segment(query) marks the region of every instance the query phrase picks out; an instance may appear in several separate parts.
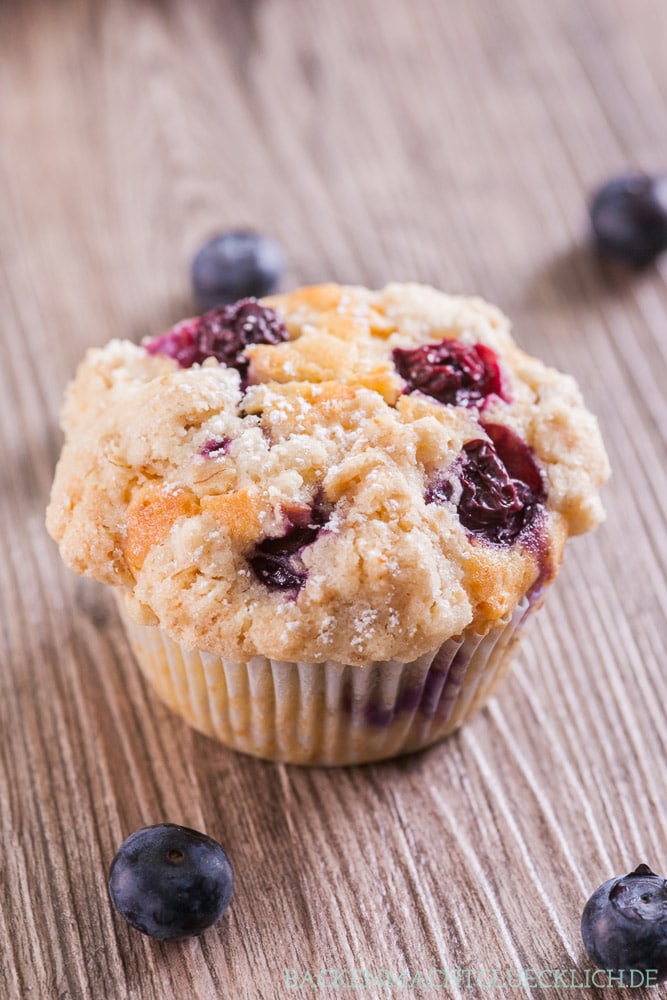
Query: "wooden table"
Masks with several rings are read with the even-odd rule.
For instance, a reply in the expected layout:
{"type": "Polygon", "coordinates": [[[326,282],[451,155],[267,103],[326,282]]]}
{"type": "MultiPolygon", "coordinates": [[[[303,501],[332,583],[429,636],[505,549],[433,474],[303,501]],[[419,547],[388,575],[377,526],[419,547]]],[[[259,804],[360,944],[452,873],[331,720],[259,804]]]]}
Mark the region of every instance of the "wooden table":
{"type": "MultiPolygon", "coordinates": [[[[13,0],[0,7],[0,327],[1,608],[0,787],[0,997],[41,1000],[335,996],[572,996],[572,990],[530,980],[489,993],[481,969],[587,970],[578,926],[584,900],[599,883],[644,861],[667,873],[666,582],[667,270],[632,277],[602,273],[585,248],[586,194],[601,179],[628,166],[667,169],[667,8],[662,0],[274,0],[118,2],[13,0]],[[198,735],[158,703],[137,674],[108,591],[66,571],[42,523],[60,438],[57,416],[64,387],[87,346],[157,332],[192,309],[187,266],[203,238],[232,224],[255,227],[280,239],[290,260],[284,287],[330,279],[376,286],[406,278],[482,294],[512,315],[520,344],[577,377],[603,428],[616,474],[605,493],[609,521],[594,535],[571,543],[564,567],[501,693],[461,733],[427,752],[402,761],[348,770],[306,770],[241,757],[198,735]],[[167,947],[135,933],[111,910],[106,893],[106,869],[121,840],[138,826],[166,820],[202,828],[226,844],[238,877],[229,915],[200,939],[167,947]],[[476,970],[446,987],[431,969],[476,970]]],[[[583,995],[628,996],[612,988],[583,995]]]]}

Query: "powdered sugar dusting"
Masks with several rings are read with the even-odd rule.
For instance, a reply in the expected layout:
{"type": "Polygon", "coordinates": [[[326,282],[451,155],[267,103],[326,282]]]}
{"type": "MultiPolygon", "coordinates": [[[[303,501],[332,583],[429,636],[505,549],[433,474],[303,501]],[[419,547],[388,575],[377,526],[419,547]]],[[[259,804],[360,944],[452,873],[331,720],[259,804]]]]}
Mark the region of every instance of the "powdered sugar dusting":
{"type": "MultiPolygon", "coordinates": [[[[499,555],[468,537],[457,514],[458,486],[442,504],[426,503],[428,486],[453,467],[469,442],[484,436],[477,409],[445,404],[418,391],[406,394],[391,357],[395,348],[411,349],[448,338],[468,347],[487,344],[511,379],[512,401],[493,404],[493,421],[509,425],[531,448],[549,486],[546,526],[553,511],[572,533],[592,526],[601,516],[596,490],[608,471],[595,422],[585,410],[573,382],[523,354],[513,344],[505,317],[479,300],[454,298],[417,285],[392,285],[380,292],[332,286],[272,298],[278,342],[246,344],[238,371],[220,358],[235,345],[222,338],[218,352],[183,368],[177,358],[118,340],[87,356],[71,389],[63,418],[67,440],[54,485],[48,525],[73,568],[125,589],[177,639],[241,662],[256,654],[300,662],[325,657],[341,664],[416,657],[479,619],[483,624],[510,611],[537,570],[534,553],[518,543],[499,555]],[[286,558],[293,587],[271,588],[248,565],[264,544],[275,564],[286,558]],[[145,560],[128,561],[129,509],[147,542],[145,560]]],[[[240,320],[239,341],[257,339],[254,307],[240,320]]],[[[547,539],[557,566],[567,528],[547,539]]],[[[188,348],[188,321],[176,328],[175,351],[188,348]]],[[[209,323],[209,348],[218,334],[209,323]]]]}

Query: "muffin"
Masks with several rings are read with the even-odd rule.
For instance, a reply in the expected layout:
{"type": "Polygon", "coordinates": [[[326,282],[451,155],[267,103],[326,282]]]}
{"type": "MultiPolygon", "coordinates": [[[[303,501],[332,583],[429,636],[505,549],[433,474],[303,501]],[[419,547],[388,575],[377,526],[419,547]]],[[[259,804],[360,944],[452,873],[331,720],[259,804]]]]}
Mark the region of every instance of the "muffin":
{"type": "Polygon", "coordinates": [[[586,409],[574,380],[519,350],[502,313],[479,299],[451,296],[417,284],[391,284],[379,291],[328,284],[217,308],[138,345],[121,339],[89,351],[67,393],[62,419],[65,439],[47,514],[47,526],[69,568],[112,586],[138,662],[160,697],[192,725],[230,747],[268,759],[311,764],[359,764],[424,748],[455,730],[490,697],[506,671],[522,628],[558,571],[567,537],[593,529],[604,517],[597,491],[610,471],[596,421],[586,409]]]}

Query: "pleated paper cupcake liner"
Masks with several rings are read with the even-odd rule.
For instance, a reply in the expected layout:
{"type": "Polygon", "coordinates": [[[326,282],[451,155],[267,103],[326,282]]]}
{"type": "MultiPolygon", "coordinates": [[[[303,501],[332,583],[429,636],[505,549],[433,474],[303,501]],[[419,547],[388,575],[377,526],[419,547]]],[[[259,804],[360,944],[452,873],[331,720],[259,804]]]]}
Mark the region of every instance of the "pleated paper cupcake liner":
{"type": "Polygon", "coordinates": [[[359,764],[421,750],[453,732],[488,700],[507,671],[523,623],[531,607],[525,598],[511,616],[482,633],[471,628],[412,662],[382,661],[358,667],[330,662],[289,662],[257,656],[244,663],[229,661],[215,654],[182,648],[159,627],[136,624],[125,611],[121,597],[119,605],[127,634],[142,671],[162,700],[197,729],[233,749],[267,759],[298,764],[323,765],[359,764]]]}

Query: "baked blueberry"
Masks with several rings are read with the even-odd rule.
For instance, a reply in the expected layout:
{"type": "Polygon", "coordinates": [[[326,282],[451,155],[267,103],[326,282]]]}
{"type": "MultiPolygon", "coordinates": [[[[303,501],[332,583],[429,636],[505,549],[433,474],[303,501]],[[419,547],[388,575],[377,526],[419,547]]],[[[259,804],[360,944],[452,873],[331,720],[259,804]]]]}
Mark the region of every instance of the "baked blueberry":
{"type": "Polygon", "coordinates": [[[495,394],[509,402],[503,390],[501,371],[497,356],[491,348],[481,343],[470,345],[453,338],[444,338],[436,343],[428,343],[411,349],[395,348],[392,355],[397,371],[407,384],[407,392],[420,391],[445,404],[469,406],[481,405],[489,395],[495,394]]]}
{"type": "Polygon", "coordinates": [[[198,935],[218,920],[228,907],[233,891],[233,873],[229,859],[220,844],[204,834],[192,829],[172,824],[160,824],[140,829],[126,839],[112,861],[109,876],[109,891],[114,906],[131,925],[143,933],[160,940],[178,940],[198,935]]]}
{"type": "Polygon", "coordinates": [[[630,982],[629,975],[631,970],[646,972],[654,969],[657,981],[667,980],[667,881],[654,873],[646,864],[640,864],[636,869],[623,877],[612,878],[599,887],[587,901],[582,916],[581,929],[584,946],[591,961],[600,968],[624,974],[627,986],[630,982]]]}
{"type": "Polygon", "coordinates": [[[218,457],[227,454],[232,439],[226,435],[221,438],[212,438],[207,440],[200,452],[201,456],[205,458],[214,457],[218,457]]]}
{"type": "Polygon", "coordinates": [[[645,267],[654,261],[667,247],[667,177],[653,177],[640,173],[628,173],[611,179],[598,188],[591,199],[589,210],[594,244],[600,256],[620,261],[636,267],[645,267]]]}
{"type": "Polygon", "coordinates": [[[425,498],[427,503],[455,500],[460,522],[469,533],[496,544],[512,544],[522,531],[534,521],[547,494],[542,476],[529,447],[512,429],[504,425],[489,423],[482,426],[491,440],[475,439],[466,443],[459,458],[444,476],[436,478],[427,490],[425,498]]]}
{"type": "Polygon", "coordinates": [[[195,297],[201,309],[209,309],[222,304],[228,304],[245,297],[261,297],[277,290],[283,270],[283,253],[277,242],[269,237],[251,231],[233,230],[218,234],[206,242],[195,255],[192,265],[192,280],[195,297]]]}
{"type": "Polygon", "coordinates": [[[319,529],[315,527],[292,528],[285,536],[264,539],[256,545],[249,557],[249,563],[256,577],[269,588],[280,590],[299,590],[307,580],[307,571],[301,559],[302,551],[316,539],[319,529]]]}
{"type": "Polygon", "coordinates": [[[245,348],[251,344],[277,344],[290,338],[287,329],[275,311],[263,305],[253,298],[245,298],[231,304],[210,310],[199,317],[181,322],[165,333],[144,342],[145,349],[151,354],[162,354],[174,358],[182,368],[202,363],[210,356],[227,366],[236,368],[244,381],[250,364],[245,356],[245,348]]]}
{"type": "Polygon", "coordinates": [[[302,554],[305,548],[314,542],[329,518],[331,511],[323,496],[318,494],[311,508],[295,507],[289,510],[284,510],[287,522],[287,530],[282,536],[265,538],[254,547],[248,558],[251,569],[257,578],[270,589],[289,591],[298,590],[305,584],[308,574],[302,560],[302,554]]]}

